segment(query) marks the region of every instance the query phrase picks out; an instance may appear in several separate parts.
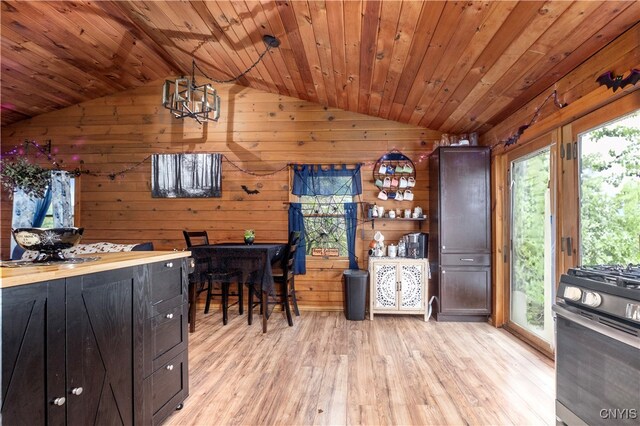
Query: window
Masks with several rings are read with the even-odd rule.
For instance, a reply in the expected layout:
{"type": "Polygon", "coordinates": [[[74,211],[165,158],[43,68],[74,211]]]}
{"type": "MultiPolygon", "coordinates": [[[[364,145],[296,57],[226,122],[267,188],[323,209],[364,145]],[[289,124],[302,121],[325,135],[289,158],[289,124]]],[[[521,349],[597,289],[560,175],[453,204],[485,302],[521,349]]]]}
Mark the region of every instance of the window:
{"type": "MultiPolygon", "coordinates": [[[[59,202],[64,202],[64,200],[58,200],[58,197],[56,196],[49,205],[46,212],[41,228],[52,228],[56,227],[56,221],[54,221],[54,206],[58,206],[59,202]]],[[[75,198],[75,178],[71,177],[70,176],[69,183],[70,188],[69,193],[69,201],[71,208],[69,211],[70,215],[70,218],[67,223],[70,223],[71,227],[75,222],[74,214],[75,198]]]]}
{"type": "Polygon", "coordinates": [[[348,257],[346,225],[344,203],[353,202],[353,197],[349,195],[335,196],[300,196],[301,207],[304,218],[304,223],[306,234],[306,238],[305,251],[306,255],[312,255],[315,249],[329,249],[324,253],[329,253],[333,250],[337,250],[337,256],[342,257],[348,257]]]}
{"type": "Polygon", "coordinates": [[[586,265],[640,263],[640,195],[640,111],[605,125],[588,131],[579,136],[580,159],[580,218],[580,246],[581,264],[586,265]]]}
{"type": "Polygon", "coordinates": [[[291,202],[289,212],[289,231],[301,231],[301,243],[305,250],[301,250],[296,254],[295,273],[305,273],[306,269],[305,255],[311,255],[315,252],[324,254],[330,249],[329,253],[349,258],[349,268],[358,269],[357,258],[355,252],[355,238],[357,223],[357,203],[353,203],[354,197],[362,193],[362,184],[359,164],[354,166],[340,165],[304,165],[293,166],[293,178],[292,193],[300,202],[291,202]]]}

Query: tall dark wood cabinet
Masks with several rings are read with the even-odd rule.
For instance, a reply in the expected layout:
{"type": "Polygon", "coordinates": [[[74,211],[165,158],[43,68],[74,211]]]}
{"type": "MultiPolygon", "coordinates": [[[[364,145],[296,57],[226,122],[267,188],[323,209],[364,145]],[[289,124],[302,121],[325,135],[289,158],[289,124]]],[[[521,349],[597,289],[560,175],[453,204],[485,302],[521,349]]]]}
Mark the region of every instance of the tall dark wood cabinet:
{"type": "Polygon", "coordinates": [[[187,282],[186,263],[181,259],[135,266],[1,289],[2,315],[2,423],[8,425],[20,424],[46,425],[158,424],[184,401],[188,394],[187,341],[187,282]]]}
{"type": "Polygon", "coordinates": [[[491,243],[490,188],[490,151],[488,147],[439,147],[429,156],[430,194],[430,210],[429,258],[431,273],[430,294],[438,297],[434,311],[437,321],[486,321],[491,312],[491,243]]]}

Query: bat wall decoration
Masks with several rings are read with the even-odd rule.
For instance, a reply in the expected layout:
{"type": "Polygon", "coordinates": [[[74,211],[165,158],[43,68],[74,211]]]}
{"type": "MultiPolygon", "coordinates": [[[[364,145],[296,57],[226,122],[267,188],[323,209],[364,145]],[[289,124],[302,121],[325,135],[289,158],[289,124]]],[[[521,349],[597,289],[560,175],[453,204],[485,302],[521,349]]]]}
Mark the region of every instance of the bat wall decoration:
{"type": "Polygon", "coordinates": [[[247,194],[251,195],[260,193],[259,189],[251,190],[245,185],[241,185],[241,187],[247,194]]]}
{"type": "Polygon", "coordinates": [[[623,89],[626,85],[635,85],[640,79],[640,70],[636,69],[631,69],[631,73],[625,78],[621,75],[615,76],[612,71],[607,72],[599,76],[596,80],[600,85],[604,85],[615,92],[619,88],[623,89]]]}

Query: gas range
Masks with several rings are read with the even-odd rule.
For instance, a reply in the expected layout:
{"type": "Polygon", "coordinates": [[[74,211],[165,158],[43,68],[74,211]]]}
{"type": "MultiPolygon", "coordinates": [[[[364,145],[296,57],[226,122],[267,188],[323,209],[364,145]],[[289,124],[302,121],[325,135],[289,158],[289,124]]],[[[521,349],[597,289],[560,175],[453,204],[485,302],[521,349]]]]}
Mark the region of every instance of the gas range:
{"type": "Polygon", "coordinates": [[[552,307],[555,314],[556,344],[556,416],[559,421],[568,425],[581,424],[604,424],[637,425],[640,417],[640,266],[601,265],[573,268],[561,276],[555,303],[552,307]]]}
{"type": "Polygon", "coordinates": [[[584,310],[607,315],[625,321],[630,321],[636,324],[640,324],[640,265],[597,265],[572,268],[561,278],[557,294],[557,303],[570,305],[584,310]]]}

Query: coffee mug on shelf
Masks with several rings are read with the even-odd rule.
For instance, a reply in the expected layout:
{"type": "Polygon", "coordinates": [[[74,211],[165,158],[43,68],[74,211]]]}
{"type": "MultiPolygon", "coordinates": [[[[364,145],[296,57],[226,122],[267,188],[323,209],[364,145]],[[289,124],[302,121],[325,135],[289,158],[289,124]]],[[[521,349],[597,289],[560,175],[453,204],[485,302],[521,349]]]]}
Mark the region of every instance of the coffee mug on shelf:
{"type": "Polygon", "coordinates": [[[391,178],[391,187],[398,187],[399,182],[397,178],[395,176],[392,180],[391,178]]]}
{"type": "Polygon", "coordinates": [[[398,164],[395,169],[395,173],[397,174],[402,173],[404,173],[404,167],[402,165],[398,164]]]}
{"type": "Polygon", "coordinates": [[[386,164],[382,163],[379,168],[379,174],[386,174],[387,172],[387,168],[386,164]]]}
{"type": "Polygon", "coordinates": [[[382,187],[385,188],[390,188],[391,186],[391,178],[389,177],[385,177],[383,183],[382,187]]]}
{"type": "Polygon", "coordinates": [[[404,200],[408,201],[412,201],[414,199],[414,195],[411,190],[408,189],[404,191],[404,200]]]}
{"type": "Polygon", "coordinates": [[[404,173],[413,173],[413,169],[411,165],[407,163],[404,167],[404,173]]]}
{"type": "Polygon", "coordinates": [[[412,213],[411,209],[405,209],[404,212],[404,217],[408,219],[409,218],[411,218],[412,214],[412,213]]]}
{"type": "Polygon", "coordinates": [[[395,200],[398,201],[403,201],[404,199],[403,191],[399,191],[396,193],[395,200]]]}
{"type": "Polygon", "coordinates": [[[377,188],[382,188],[383,186],[383,181],[379,178],[375,180],[375,186],[379,187],[377,188]]]}
{"type": "Polygon", "coordinates": [[[399,180],[399,188],[403,189],[408,187],[408,182],[407,178],[403,176],[399,180]]]}
{"type": "Polygon", "coordinates": [[[409,177],[407,180],[407,186],[410,187],[415,187],[416,183],[415,178],[413,177],[409,177]]]}
{"type": "MultiPolygon", "coordinates": [[[[386,189],[385,191],[384,189],[379,192],[377,197],[382,200],[386,200],[388,199],[388,195],[386,189]]],[[[382,216],[382,214],[379,215],[382,216]]],[[[384,213],[384,210],[383,211],[384,213]]]]}

